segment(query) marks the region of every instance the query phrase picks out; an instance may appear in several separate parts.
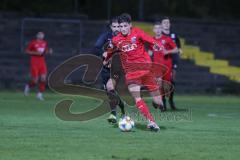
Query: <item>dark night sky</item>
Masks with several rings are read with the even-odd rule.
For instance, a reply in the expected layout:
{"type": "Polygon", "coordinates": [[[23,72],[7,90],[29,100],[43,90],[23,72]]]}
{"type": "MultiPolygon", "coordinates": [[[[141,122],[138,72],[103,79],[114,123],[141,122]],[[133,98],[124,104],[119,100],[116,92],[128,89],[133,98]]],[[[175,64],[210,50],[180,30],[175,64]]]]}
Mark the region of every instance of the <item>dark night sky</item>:
{"type": "Polygon", "coordinates": [[[117,15],[123,12],[127,12],[131,14],[135,19],[141,19],[145,20],[150,19],[155,16],[164,15],[175,17],[183,17],[203,19],[209,19],[232,20],[240,20],[240,1],[234,0],[168,0],[49,0],[2,0],[0,4],[0,11],[15,11],[25,13],[77,13],[84,14],[88,15],[90,19],[105,19],[113,15],[117,15]]]}

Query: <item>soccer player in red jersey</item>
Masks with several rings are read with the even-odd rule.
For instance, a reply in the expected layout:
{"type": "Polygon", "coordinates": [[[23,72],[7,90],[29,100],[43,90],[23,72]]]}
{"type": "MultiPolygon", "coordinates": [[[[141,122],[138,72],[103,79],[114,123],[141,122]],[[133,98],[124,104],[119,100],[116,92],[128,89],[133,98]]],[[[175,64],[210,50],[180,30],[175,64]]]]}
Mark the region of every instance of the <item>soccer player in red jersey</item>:
{"type": "Polygon", "coordinates": [[[123,68],[125,75],[125,79],[128,86],[128,89],[135,101],[136,106],[141,113],[149,122],[147,126],[150,129],[154,131],[159,131],[160,129],[158,125],[156,124],[154,119],[152,115],[149,110],[147,105],[141,97],[140,92],[142,86],[146,87],[149,91],[153,99],[154,103],[158,105],[159,107],[162,106],[162,98],[160,94],[159,88],[153,74],[152,75],[151,68],[152,62],[150,57],[146,51],[144,47],[144,43],[146,42],[150,44],[155,45],[156,48],[161,49],[161,46],[157,45],[158,42],[150,36],[145,33],[140,29],[135,27],[132,27],[131,23],[131,19],[130,15],[126,14],[122,14],[119,19],[120,32],[117,36],[113,37],[112,41],[113,45],[117,47],[120,52],[120,57],[123,68]]]}
{"type": "MultiPolygon", "coordinates": [[[[154,39],[158,41],[164,46],[165,52],[159,51],[152,48],[153,54],[153,62],[163,64],[166,68],[167,70],[162,77],[157,77],[158,80],[161,84],[162,88],[165,88],[164,84],[165,85],[172,84],[172,72],[173,68],[172,61],[172,54],[176,54],[179,52],[177,47],[173,40],[170,37],[163,34],[162,33],[162,26],[161,22],[156,22],[154,25],[153,31],[155,34],[154,39]],[[165,82],[167,83],[164,83],[165,82]]],[[[166,109],[166,104],[164,100],[165,98],[165,94],[169,95],[170,93],[168,94],[166,90],[165,93],[163,96],[163,110],[161,111],[165,111],[166,109]]],[[[172,89],[174,88],[170,88],[170,92],[172,92],[172,89]]]]}
{"type": "Polygon", "coordinates": [[[31,80],[25,85],[24,94],[27,96],[31,88],[35,87],[39,80],[39,82],[38,87],[39,85],[39,90],[37,94],[37,98],[40,100],[44,100],[43,96],[43,92],[45,91],[46,80],[47,74],[47,66],[45,60],[45,55],[48,54],[52,54],[52,49],[50,49],[49,50],[47,41],[44,40],[45,34],[42,32],[38,32],[36,35],[36,39],[31,40],[28,45],[26,49],[26,53],[30,55],[30,70],[31,80]]]}

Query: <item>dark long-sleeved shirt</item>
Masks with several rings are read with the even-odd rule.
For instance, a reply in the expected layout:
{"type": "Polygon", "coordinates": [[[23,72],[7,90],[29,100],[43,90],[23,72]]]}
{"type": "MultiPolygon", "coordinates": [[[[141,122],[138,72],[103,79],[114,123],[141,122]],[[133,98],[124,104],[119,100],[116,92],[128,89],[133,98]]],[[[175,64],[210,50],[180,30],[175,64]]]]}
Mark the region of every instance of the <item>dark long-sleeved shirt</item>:
{"type": "Polygon", "coordinates": [[[94,54],[100,57],[104,51],[103,46],[111,40],[113,36],[113,34],[111,30],[112,29],[110,29],[106,31],[101,34],[98,38],[94,46],[94,54]]]}
{"type": "Polygon", "coordinates": [[[175,43],[178,49],[182,48],[181,47],[181,43],[179,38],[177,34],[172,32],[169,33],[171,34],[167,34],[163,33],[165,35],[171,37],[171,38],[175,43]]]}

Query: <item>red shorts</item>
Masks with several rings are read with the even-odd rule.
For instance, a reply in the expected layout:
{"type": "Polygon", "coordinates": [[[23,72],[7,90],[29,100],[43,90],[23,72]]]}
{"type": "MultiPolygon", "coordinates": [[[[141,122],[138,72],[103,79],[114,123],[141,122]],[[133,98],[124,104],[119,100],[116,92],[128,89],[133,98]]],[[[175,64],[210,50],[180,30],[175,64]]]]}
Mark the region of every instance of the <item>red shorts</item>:
{"type": "Polygon", "coordinates": [[[167,62],[163,63],[153,63],[151,72],[153,73],[156,78],[161,78],[163,80],[170,82],[172,81],[172,64],[170,63],[166,63],[167,62]]]}
{"type": "Polygon", "coordinates": [[[32,78],[37,78],[42,75],[46,75],[47,73],[47,67],[45,62],[40,62],[42,63],[31,63],[30,66],[30,73],[32,78]]]}
{"type": "Polygon", "coordinates": [[[127,85],[134,84],[138,84],[138,85],[146,87],[149,91],[155,91],[159,89],[159,87],[153,74],[151,73],[153,72],[147,71],[136,71],[134,72],[126,73],[126,76],[125,77],[127,85]]]}
{"type": "Polygon", "coordinates": [[[169,67],[167,71],[163,77],[162,79],[166,81],[171,82],[172,80],[172,66],[171,68],[169,67]]]}

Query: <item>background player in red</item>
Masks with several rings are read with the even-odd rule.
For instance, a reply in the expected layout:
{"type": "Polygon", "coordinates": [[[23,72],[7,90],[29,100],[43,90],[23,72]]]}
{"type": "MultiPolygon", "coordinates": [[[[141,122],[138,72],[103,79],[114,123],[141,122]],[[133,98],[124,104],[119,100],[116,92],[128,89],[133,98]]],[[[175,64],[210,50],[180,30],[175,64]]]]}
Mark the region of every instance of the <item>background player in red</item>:
{"type": "Polygon", "coordinates": [[[31,80],[25,85],[24,94],[27,96],[29,93],[30,88],[31,88],[35,87],[38,82],[38,89],[37,98],[40,100],[44,100],[43,96],[43,92],[45,91],[46,80],[47,76],[47,66],[45,60],[45,55],[48,54],[52,54],[52,49],[50,49],[49,50],[47,41],[44,40],[45,34],[42,32],[38,32],[36,35],[36,39],[31,40],[28,45],[26,49],[26,53],[30,55],[30,70],[31,80]]]}
{"type": "Polygon", "coordinates": [[[161,19],[162,29],[162,33],[167,36],[171,38],[175,43],[176,44],[179,51],[178,54],[172,54],[172,68],[173,66],[172,75],[172,83],[174,87],[174,88],[169,97],[169,102],[170,106],[172,109],[176,109],[176,107],[174,101],[175,84],[176,80],[176,75],[178,67],[179,61],[179,55],[183,53],[181,47],[180,39],[179,39],[178,35],[170,30],[171,26],[170,19],[168,17],[164,17],[161,19]]]}
{"type": "Polygon", "coordinates": [[[154,103],[160,107],[162,104],[162,98],[160,94],[158,85],[151,71],[151,63],[152,65],[151,59],[144,47],[144,43],[146,42],[156,46],[160,49],[160,48],[157,44],[158,42],[138,28],[132,27],[131,23],[131,19],[130,15],[126,14],[122,14],[119,19],[120,32],[117,36],[113,37],[112,41],[113,45],[117,47],[120,51],[120,56],[123,68],[125,75],[125,79],[128,86],[128,89],[135,101],[137,107],[141,113],[149,122],[147,127],[154,131],[159,131],[159,128],[149,110],[147,105],[141,97],[140,91],[142,86],[146,87],[149,91],[153,99],[154,103]]]}
{"type": "MultiPolygon", "coordinates": [[[[169,37],[163,34],[162,33],[162,27],[161,22],[155,22],[154,26],[153,31],[155,34],[154,39],[160,42],[164,47],[165,52],[154,50],[154,48],[152,49],[153,51],[153,62],[162,64],[167,67],[166,68],[167,70],[162,77],[157,77],[159,81],[164,82],[161,84],[162,88],[163,88],[167,86],[172,83],[172,54],[176,54],[178,53],[178,49],[176,45],[173,40],[169,37]],[[165,83],[166,82],[168,83],[165,83]]],[[[166,109],[166,105],[165,94],[163,96],[163,106],[164,106],[162,111],[165,111],[166,109]]],[[[169,93],[170,95],[173,89],[174,88],[170,88],[168,89],[170,93],[169,93]]],[[[164,92],[168,95],[167,91],[164,92]]],[[[159,69],[161,69],[160,67],[159,69]]],[[[172,86],[171,84],[170,86],[172,86]]],[[[173,109],[175,109],[174,107],[173,109]]]]}

